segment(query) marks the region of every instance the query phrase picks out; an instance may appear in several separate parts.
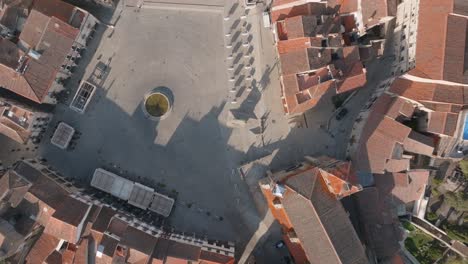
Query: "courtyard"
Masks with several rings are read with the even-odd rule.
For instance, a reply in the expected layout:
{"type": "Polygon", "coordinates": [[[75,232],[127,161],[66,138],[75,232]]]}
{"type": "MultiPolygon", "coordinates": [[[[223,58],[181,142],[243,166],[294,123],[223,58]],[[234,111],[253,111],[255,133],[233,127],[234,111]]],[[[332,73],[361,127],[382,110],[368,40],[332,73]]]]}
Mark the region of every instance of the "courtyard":
{"type": "Polygon", "coordinates": [[[168,222],[182,231],[213,235],[220,239],[232,239],[235,235],[235,228],[229,222],[235,206],[231,176],[236,156],[241,156],[240,152],[227,144],[231,132],[219,121],[223,119],[223,107],[229,94],[226,83],[222,26],[222,13],[181,11],[150,9],[140,9],[136,12],[129,8],[124,10],[113,32],[106,31],[99,46],[85,72],[83,79],[94,78],[95,65],[103,62],[107,64],[106,71],[101,78],[95,80],[99,85],[85,113],[80,115],[64,104],[57,105],[54,121],[64,120],[82,133],[74,150],[65,152],[46,142],[40,150],[41,155],[64,175],[69,175],[83,182],[89,182],[94,170],[99,167],[109,167],[124,176],[156,186],[163,186],[169,194],[177,196],[178,205],[168,222]],[[157,122],[148,119],[144,114],[141,107],[146,93],[160,86],[168,87],[173,96],[173,105],[168,117],[157,122]],[[188,211],[193,211],[193,217],[180,217],[179,212],[186,215],[188,211]]]}

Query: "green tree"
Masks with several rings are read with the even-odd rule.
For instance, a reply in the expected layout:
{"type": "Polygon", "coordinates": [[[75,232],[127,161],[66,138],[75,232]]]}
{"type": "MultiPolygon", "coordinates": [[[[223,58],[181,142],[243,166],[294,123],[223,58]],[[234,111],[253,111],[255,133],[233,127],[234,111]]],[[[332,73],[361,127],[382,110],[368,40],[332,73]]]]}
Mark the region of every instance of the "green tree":
{"type": "Polygon", "coordinates": [[[468,179],[468,160],[463,160],[459,162],[459,166],[462,171],[464,176],[467,181],[468,179]]]}
{"type": "Polygon", "coordinates": [[[446,192],[444,196],[444,201],[448,203],[448,205],[449,205],[458,211],[468,211],[468,195],[463,192],[446,192]]]}

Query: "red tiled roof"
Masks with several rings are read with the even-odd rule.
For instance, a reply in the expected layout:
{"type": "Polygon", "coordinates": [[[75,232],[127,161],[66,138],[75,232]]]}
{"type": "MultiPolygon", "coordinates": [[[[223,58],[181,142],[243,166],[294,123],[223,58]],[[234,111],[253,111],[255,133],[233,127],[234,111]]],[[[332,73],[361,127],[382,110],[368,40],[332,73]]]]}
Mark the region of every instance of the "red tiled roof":
{"type": "Polygon", "coordinates": [[[0,178],[0,197],[3,201],[8,203],[12,207],[17,207],[31,186],[32,184],[24,178],[17,174],[16,172],[9,170],[3,174],[0,178]]]}
{"type": "MultiPolygon", "coordinates": [[[[358,88],[362,87],[367,83],[367,79],[365,71],[363,71],[363,72],[357,75],[352,76],[344,78],[343,80],[337,82],[337,89],[336,91],[339,95],[339,93],[343,93],[354,90],[358,88]]],[[[359,63],[359,64],[363,65],[360,63],[359,63]]]]}
{"type": "Polygon", "coordinates": [[[62,201],[62,205],[56,211],[52,216],[45,228],[44,232],[53,235],[58,238],[63,239],[72,243],[77,243],[79,238],[81,234],[78,229],[80,225],[85,219],[90,208],[90,205],[80,201],[71,197],[67,197],[66,199],[62,201]],[[70,210],[71,207],[74,210],[70,210]]]}
{"type": "Polygon", "coordinates": [[[154,249],[158,240],[159,239],[146,233],[140,230],[133,227],[129,226],[123,234],[119,244],[128,248],[129,250],[129,263],[147,263],[152,255],[154,249]]]}
{"type": "Polygon", "coordinates": [[[429,113],[429,118],[427,130],[429,132],[437,134],[446,134],[444,135],[454,136],[455,130],[456,132],[456,127],[458,118],[458,114],[449,113],[441,112],[433,112],[429,113]]]}
{"type": "MultiPolygon", "coordinates": [[[[464,83],[468,83],[468,74],[464,72],[467,50],[468,50],[467,35],[468,17],[463,17],[459,15],[453,15],[452,12],[459,12],[460,8],[459,1],[449,0],[442,1],[434,0],[427,0],[421,2],[419,6],[419,15],[416,54],[416,68],[409,72],[412,74],[421,77],[439,80],[445,80],[464,83]]],[[[460,12],[463,15],[468,15],[464,12],[460,12]]]]}
{"type": "Polygon", "coordinates": [[[420,154],[428,156],[432,156],[432,155],[434,151],[434,140],[431,138],[414,131],[411,131],[411,132],[408,138],[404,140],[403,146],[404,144],[404,149],[409,152],[420,154]]]}
{"type": "Polygon", "coordinates": [[[33,184],[27,193],[29,193],[47,205],[56,210],[61,206],[63,202],[70,193],[64,189],[58,184],[54,181],[37,170],[31,167],[26,163],[21,163],[15,170],[18,174],[30,180],[33,184]],[[31,177],[33,175],[34,179],[31,177]]]}
{"type": "Polygon", "coordinates": [[[385,170],[389,172],[399,172],[408,170],[410,167],[410,160],[408,159],[391,159],[387,161],[385,165],[385,170]]]}
{"type": "MultiPolygon", "coordinates": [[[[271,9],[270,16],[273,23],[279,20],[284,20],[285,18],[304,15],[319,15],[324,14],[326,7],[326,3],[321,3],[313,2],[311,3],[295,5],[294,4],[290,5],[273,4],[271,9]]],[[[292,1],[295,2],[297,1],[292,1]]]]}
{"type": "Polygon", "coordinates": [[[70,17],[71,19],[74,9],[75,11],[75,6],[72,5],[60,0],[34,0],[33,7],[36,10],[42,13],[47,16],[51,17],[54,16],[67,23],[69,23],[70,17]]]}
{"type": "Polygon", "coordinates": [[[277,46],[278,50],[278,53],[281,54],[287,53],[291,51],[297,50],[301,50],[309,48],[312,46],[320,46],[321,44],[321,38],[317,38],[301,37],[303,38],[298,38],[287,40],[283,40],[278,42],[277,46]]]}
{"type": "Polygon", "coordinates": [[[358,170],[375,173],[384,173],[387,161],[393,158],[394,147],[397,143],[402,144],[411,132],[411,128],[407,127],[388,116],[382,114],[383,111],[385,113],[392,104],[391,98],[387,95],[383,95],[375,102],[362,132],[358,148],[356,163],[358,170]]]}
{"type": "Polygon", "coordinates": [[[286,36],[287,34],[287,39],[291,39],[305,37],[311,37],[315,36],[315,30],[317,22],[317,18],[314,16],[296,16],[294,17],[286,18],[284,21],[284,27],[286,36]]]}
{"type": "Polygon", "coordinates": [[[32,10],[24,26],[20,39],[26,43],[37,52],[41,55],[37,60],[31,57],[25,61],[25,69],[24,74],[16,73],[12,68],[0,68],[1,72],[0,83],[5,88],[36,102],[41,103],[44,99],[52,85],[55,79],[57,72],[61,67],[75,40],[79,33],[79,30],[60,20],[54,17],[49,17],[37,11],[32,10]]]}
{"type": "Polygon", "coordinates": [[[41,39],[43,33],[46,29],[49,23],[50,19],[48,16],[41,13],[35,10],[31,10],[31,11],[24,25],[19,38],[26,43],[33,49],[38,45],[41,39]]]}
{"type": "Polygon", "coordinates": [[[453,11],[453,0],[447,0],[443,1],[435,0],[427,0],[419,2],[419,17],[417,38],[416,55],[416,67],[419,71],[418,73],[413,71],[409,73],[423,77],[435,79],[443,79],[443,68],[445,56],[444,51],[444,46],[440,43],[444,43],[447,29],[447,14],[453,11]]]}
{"type": "Polygon", "coordinates": [[[53,236],[46,233],[42,233],[38,240],[35,243],[32,247],[26,258],[26,262],[29,263],[33,264],[38,263],[43,263],[50,254],[54,251],[57,246],[59,242],[59,239],[53,236]]]}
{"type": "Polygon", "coordinates": [[[460,105],[464,104],[468,104],[468,86],[461,86],[449,85],[433,83],[412,81],[407,79],[399,78],[392,83],[389,91],[404,97],[424,103],[426,102],[433,103],[441,103],[456,104],[460,105]]]}
{"type": "Polygon", "coordinates": [[[302,113],[309,109],[313,108],[320,100],[324,94],[335,86],[335,80],[330,80],[319,84],[309,89],[314,96],[307,100],[303,102],[299,103],[296,94],[284,94],[286,100],[288,109],[288,113],[292,114],[295,113],[302,113]]]}
{"type": "Polygon", "coordinates": [[[411,118],[412,117],[415,110],[415,105],[410,102],[400,97],[395,97],[397,98],[393,98],[393,103],[386,113],[387,115],[388,116],[395,119],[400,116],[403,116],[407,118],[411,118]]]}
{"type": "Polygon", "coordinates": [[[392,197],[388,197],[394,202],[398,204],[401,203],[406,204],[421,199],[425,191],[425,187],[427,184],[429,176],[429,170],[413,170],[406,173],[388,173],[384,175],[379,175],[375,176],[375,183],[377,188],[384,190],[391,190],[392,197]]]}
{"type": "Polygon", "coordinates": [[[380,23],[381,18],[385,17],[388,15],[388,11],[387,0],[361,0],[361,4],[362,18],[364,25],[364,26],[369,28],[380,23]]]}
{"type": "Polygon", "coordinates": [[[337,9],[338,12],[341,13],[349,13],[356,12],[358,9],[358,0],[328,0],[328,5],[329,7],[337,9]]]}
{"type": "Polygon", "coordinates": [[[296,175],[290,178],[285,182],[288,190],[283,199],[282,203],[293,225],[294,230],[301,243],[311,264],[315,260],[319,263],[367,263],[367,261],[360,241],[347,215],[340,202],[328,192],[324,182],[318,174],[311,174],[310,172],[296,175]]]}
{"type": "Polygon", "coordinates": [[[309,64],[308,55],[307,49],[302,49],[298,50],[294,50],[287,52],[289,53],[280,54],[281,67],[283,75],[288,75],[306,71],[311,70],[311,68],[309,64]]]}
{"type": "Polygon", "coordinates": [[[394,256],[400,249],[399,241],[401,236],[401,230],[399,227],[400,224],[397,216],[393,215],[388,205],[385,198],[387,194],[382,192],[375,187],[369,187],[360,192],[355,195],[357,202],[360,220],[362,224],[367,246],[371,248],[375,253],[378,259],[383,259],[394,256]]]}
{"type": "Polygon", "coordinates": [[[468,84],[468,73],[466,73],[468,66],[466,63],[468,60],[468,17],[462,17],[458,15],[449,15],[447,22],[447,34],[445,44],[445,58],[443,68],[443,79],[455,82],[468,84]]]}

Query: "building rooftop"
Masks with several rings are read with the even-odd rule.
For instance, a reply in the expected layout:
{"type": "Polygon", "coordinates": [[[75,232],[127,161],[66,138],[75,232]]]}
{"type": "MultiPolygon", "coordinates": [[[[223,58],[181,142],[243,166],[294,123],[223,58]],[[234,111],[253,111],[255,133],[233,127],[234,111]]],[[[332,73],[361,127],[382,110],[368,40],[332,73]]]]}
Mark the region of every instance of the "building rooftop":
{"type": "MultiPolygon", "coordinates": [[[[422,107],[418,103],[397,95],[383,94],[376,100],[371,109],[365,125],[363,129],[357,150],[357,156],[355,164],[358,171],[365,171],[373,173],[381,174],[398,163],[407,163],[402,156],[403,151],[430,156],[432,156],[435,148],[435,138],[424,135],[413,130],[401,122],[411,120],[417,108],[422,107]]],[[[458,115],[452,113],[434,112],[430,112],[427,132],[446,134],[454,134],[457,124],[458,115]]],[[[421,88],[421,94],[417,95],[418,97],[433,98],[430,94],[422,95],[426,92],[421,88]]],[[[396,80],[390,91],[395,91],[393,87],[398,87],[399,79],[396,80]]]]}
{"type": "Polygon", "coordinates": [[[83,230],[83,224],[86,217],[89,212],[91,205],[85,203],[71,197],[67,197],[62,201],[62,205],[55,212],[49,220],[45,228],[45,230],[43,231],[56,237],[72,243],[76,243],[78,242],[83,230]],[[74,208],[71,211],[70,208],[74,208]]]}
{"type": "MultiPolygon", "coordinates": [[[[1,40],[0,45],[0,49],[5,51],[8,56],[0,60],[0,85],[9,90],[35,102],[41,103],[48,93],[55,79],[57,72],[61,69],[62,65],[70,51],[80,31],[60,19],[45,14],[33,9],[30,13],[19,36],[21,44],[33,50],[25,54],[15,45],[7,40],[1,40]]],[[[38,3],[43,1],[35,1],[38,3]]]]}
{"type": "Polygon", "coordinates": [[[32,247],[30,251],[26,257],[26,262],[29,263],[43,263],[54,250],[58,246],[60,239],[55,237],[52,235],[46,233],[42,233],[39,238],[32,247]]]}
{"type": "Polygon", "coordinates": [[[285,112],[290,114],[301,113],[315,106],[328,91],[332,94],[348,92],[365,85],[367,81],[366,72],[360,58],[358,46],[345,46],[346,39],[356,25],[354,16],[334,16],[332,11],[320,8],[314,9],[312,3],[297,6],[298,2],[285,4],[287,6],[292,5],[291,10],[278,8],[284,4],[275,5],[277,11],[288,13],[276,21],[277,43],[277,49],[281,64],[281,72],[282,98],[285,112]]]}
{"type": "Polygon", "coordinates": [[[375,184],[381,193],[386,193],[391,201],[397,205],[402,204],[404,205],[418,200],[422,198],[424,194],[426,186],[428,182],[429,176],[429,170],[411,170],[407,172],[387,173],[383,175],[375,175],[375,184]]]}
{"type": "Polygon", "coordinates": [[[3,104],[3,106],[0,106],[0,133],[20,143],[27,143],[31,134],[30,128],[32,124],[34,117],[33,113],[25,109],[18,106],[7,104],[3,104]]]}
{"type": "Polygon", "coordinates": [[[1,176],[0,181],[0,199],[10,204],[10,206],[15,207],[20,203],[24,196],[32,185],[30,182],[13,171],[7,171],[1,176]]]}
{"type": "Polygon", "coordinates": [[[20,162],[14,169],[15,172],[28,180],[33,184],[29,190],[28,193],[52,208],[56,209],[60,207],[65,199],[69,195],[69,191],[65,189],[59,184],[26,162],[20,162]]]}
{"type": "Polygon", "coordinates": [[[284,228],[287,240],[292,243],[289,247],[299,243],[302,250],[297,250],[293,257],[297,260],[317,260],[326,263],[368,263],[362,245],[339,199],[361,190],[360,186],[355,186],[349,183],[359,180],[351,175],[349,162],[342,162],[326,157],[312,158],[306,156],[306,161],[292,170],[278,172],[272,174],[265,184],[261,181],[262,190],[269,203],[270,210],[284,228]],[[275,187],[264,189],[264,184],[275,187]],[[297,236],[299,242],[291,242],[297,236]]]}
{"type": "Polygon", "coordinates": [[[37,11],[49,17],[55,17],[63,21],[63,22],[70,23],[71,19],[76,7],[63,1],[59,0],[42,0],[40,1],[34,1],[33,8],[37,11]]]}
{"type": "Polygon", "coordinates": [[[393,213],[390,206],[385,199],[385,193],[381,193],[376,187],[369,187],[360,192],[355,195],[357,201],[359,213],[359,218],[361,222],[367,246],[371,248],[375,253],[377,258],[381,260],[395,256],[400,249],[399,241],[400,241],[403,233],[400,227],[400,223],[396,214],[393,213]]]}
{"type": "Polygon", "coordinates": [[[442,1],[432,0],[420,2],[419,9],[419,15],[416,54],[416,67],[409,73],[420,77],[438,80],[444,80],[468,84],[467,59],[468,44],[466,39],[467,33],[468,17],[462,6],[461,1],[453,0],[442,1]],[[440,44],[445,42],[445,46],[440,44]]]}
{"type": "Polygon", "coordinates": [[[347,215],[339,201],[330,194],[325,186],[325,182],[316,174],[304,173],[286,180],[286,185],[291,192],[286,195],[282,202],[295,231],[309,259],[320,259],[321,262],[332,263],[367,263],[362,246],[347,215]]]}

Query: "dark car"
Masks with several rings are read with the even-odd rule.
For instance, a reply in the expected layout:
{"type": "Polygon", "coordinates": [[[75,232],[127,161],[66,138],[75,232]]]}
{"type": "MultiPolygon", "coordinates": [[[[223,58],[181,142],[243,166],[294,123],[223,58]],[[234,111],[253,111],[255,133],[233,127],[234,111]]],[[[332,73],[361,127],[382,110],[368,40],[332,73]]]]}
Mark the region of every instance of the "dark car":
{"type": "Polygon", "coordinates": [[[335,115],[336,120],[340,120],[344,118],[348,112],[349,111],[345,108],[342,108],[336,115],[336,117],[335,115]]]}

